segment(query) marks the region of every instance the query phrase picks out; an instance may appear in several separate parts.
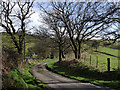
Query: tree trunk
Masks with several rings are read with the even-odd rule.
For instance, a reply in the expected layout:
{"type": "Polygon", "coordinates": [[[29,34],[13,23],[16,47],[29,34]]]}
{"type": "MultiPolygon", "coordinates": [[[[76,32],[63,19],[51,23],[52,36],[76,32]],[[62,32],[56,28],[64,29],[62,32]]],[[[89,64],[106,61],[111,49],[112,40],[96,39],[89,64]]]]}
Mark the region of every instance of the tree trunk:
{"type": "Polygon", "coordinates": [[[62,50],[62,58],[65,58],[64,52],[62,50]]]}
{"type": "Polygon", "coordinates": [[[71,35],[71,31],[72,31],[68,24],[69,23],[65,20],[67,19],[63,19],[64,23],[65,21],[66,27],[69,29],[67,29],[70,39],[71,42],[73,46],[74,50],[73,52],[74,52],[76,60],[77,58],[77,45],[75,44],[73,36],[71,35]]]}
{"type": "Polygon", "coordinates": [[[18,49],[18,53],[22,55],[22,48],[16,48],[18,49]]]}
{"type": "Polygon", "coordinates": [[[81,57],[81,42],[79,42],[78,53],[78,59],[82,58],[81,57]]]}
{"type": "Polygon", "coordinates": [[[77,50],[74,50],[74,51],[75,58],[76,60],[78,55],[77,50]]]}
{"type": "Polygon", "coordinates": [[[19,54],[23,54],[22,53],[23,48],[22,50],[23,45],[22,47],[23,42],[20,43],[19,41],[19,44],[15,36],[13,35],[15,34],[10,33],[8,34],[11,36],[11,40],[12,39],[15,46],[16,47],[19,54]]]}
{"type": "Polygon", "coordinates": [[[25,59],[25,36],[24,38],[24,61],[25,59]]]}
{"type": "Polygon", "coordinates": [[[62,60],[62,52],[60,44],[59,46],[59,62],[63,61],[62,60]]]}

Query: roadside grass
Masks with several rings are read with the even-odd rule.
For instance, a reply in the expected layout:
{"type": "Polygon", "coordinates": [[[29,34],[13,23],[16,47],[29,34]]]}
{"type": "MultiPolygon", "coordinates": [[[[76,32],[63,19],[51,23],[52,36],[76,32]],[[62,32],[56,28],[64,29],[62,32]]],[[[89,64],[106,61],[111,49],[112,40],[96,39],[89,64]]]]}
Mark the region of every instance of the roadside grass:
{"type": "MultiPolygon", "coordinates": [[[[44,90],[44,88],[48,87],[42,83],[30,74],[28,70],[30,69],[25,69],[24,72],[24,74],[22,73],[17,69],[16,69],[12,71],[5,77],[8,78],[9,78],[10,82],[14,83],[12,84],[13,85],[6,88],[14,88],[18,89],[16,88],[20,89],[18,88],[25,89],[31,89],[36,88],[37,89],[44,90]]],[[[7,84],[9,85],[9,81],[7,84]]]]}
{"type": "Polygon", "coordinates": [[[42,81],[40,81],[33,76],[32,76],[30,72],[29,73],[31,65],[27,66],[29,67],[26,67],[22,73],[22,76],[25,82],[27,83],[29,89],[30,88],[34,88],[42,90],[46,89],[50,89],[44,84],[40,82],[42,81]]]}
{"type": "Polygon", "coordinates": [[[6,87],[9,88],[19,88],[23,87],[24,88],[28,88],[28,86],[25,82],[24,80],[21,76],[21,75],[17,69],[14,70],[12,70],[8,75],[2,76],[5,78],[2,78],[10,81],[7,81],[3,82],[4,84],[5,89],[6,87]]]}
{"type": "Polygon", "coordinates": [[[16,68],[16,69],[9,71],[11,72],[4,76],[4,79],[9,80],[11,81],[9,83],[7,80],[7,84],[5,81],[4,84],[7,88],[16,88],[27,89],[31,89],[46,90],[50,90],[50,88],[37,79],[32,75],[31,76],[30,70],[31,66],[37,64],[37,63],[41,63],[55,60],[57,59],[46,59],[44,60],[30,60],[32,61],[28,63],[30,64],[24,64],[21,68],[21,69],[16,68]]]}
{"type": "Polygon", "coordinates": [[[110,65],[111,71],[114,71],[118,69],[118,58],[103,54],[102,54],[95,52],[90,52],[92,53],[87,53],[86,55],[86,59],[84,60],[85,59],[80,60],[85,64],[90,65],[90,55],[91,57],[91,67],[92,65],[95,69],[97,67],[98,70],[103,71],[107,71],[107,66],[108,62],[107,64],[107,58],[110,58],[110,65]],[[97,62],[98,59],[98,64],[97,62]]]}
{"type": "Polygon", "coordinates": [[[103,86],[113,88],[117,90],[120,90],[120,81],[119,81],[120,79],[119,74],[120,76],[120,72],[115,71],[113,72],[100,72],[96,69],[94,67],[85,65],[80,62],[79,63],[68,61],[63,61],[61,62],[52,62],[47,64],[47,68],[52,71],[54,72],[70,78],[78,80],[82,82],[86,82],[94,84],[101,86],[103,86]]]}
{"type": "Polygon", "coordinates": [[[98,47],[97,51],[99,51],[103,52],[117,56],[119,56],[120,58],[120,56],[119,54],[120,50],[110,48],[106,47],[105,47],[99,46],[101,47],[98,47]]]}
{"type": "MultiPolygon", "coordinates": [[[[32,66],[38,63],[44,63],[50,61],[57,60],[55,59],[45,59],[43,60],[31,60],[31,62],[24,70],[22,74],[23,74],[23,77],[25,81],[28,85],[30,88],[36,88],[41,90],[45,90],[45,89],[49,90],[51,89],[44,84],[40,82],[42,81],[40,81],[33,76],[31,75],[30,70],[31,66],[32,66]]],[[[24,67],[23,66],[23,68],[24,68],[24,67]]]]}

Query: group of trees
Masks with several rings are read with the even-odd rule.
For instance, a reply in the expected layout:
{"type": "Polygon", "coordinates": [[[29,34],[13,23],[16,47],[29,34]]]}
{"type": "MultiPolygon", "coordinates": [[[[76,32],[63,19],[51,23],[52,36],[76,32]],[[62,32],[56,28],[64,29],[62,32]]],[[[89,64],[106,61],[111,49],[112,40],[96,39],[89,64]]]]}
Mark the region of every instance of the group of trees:
{"type": "MultiPolygon", "coordinates": [[[[100,36],[105,35],[106,31],[110,32],[106,34],[110,35],[110,34],[111,31],[109,29],[113,26],[119,23],[119,20],[120,18],[118,14],[120,9],[119,3],[107,2],[52,2],[50,3],[46,6],[51,8],[46,8],[45,6],[47,5],[41,4],[39,2],[39,6],[40,10],[44,12],[44,16],[43,18],[47,25],[48,25],[49,29],[53,30],[54,35],[58,38],[57,39],[59,47],[59,57],[61,57],[61,52],[64,47],[62,47],[64,43],[64,39],[67,37],[68,38],[70,42],[69,43],[72,48],[73,51],[76,59],[80,59],[81,55],[81,53],[82,43],[83,43],[91,39],[100,36]]],[[[115,39],[119,38],[118,36],[117,38],[113,38],[115,39]]],[[[61,61],[61,58],[58,59],[61,61]]],[[[114,30],[114,32],[116,31],[118,30],[114,30]]],[[[117,35],[119,35],[118,33],[117,35]]]]}
{"type": "MultiPolygon", "coordinates": [[[[116,29],[111,29],[120,23],[120,19],[119,15],[120,11],[120,7],[119,2],[69,2],[71,1],[65,2],[60,2],[52,1],[54,2],[42,3],[38,3],[38,6],[44,22],[44,27],[40,26],[41,28],[36,29],[37,34],[39,35],[43,35],[50,38],[52,43],[56,42],[56,46],[52,45],[50,46],[57,47],[58,47],[59,55],[59,61],[60,61],[65,57],[64,54],[68,52],[71,47],[76,59],[80,59],[81,55],[82,43],[86,42],[91,39],[103,36],[107,37],[114,36],[114,41],[115,41],[120,38],[119,30],[119,26],[118,25],[116,29]]],[[[27,26],[30,16],[34,13],[33,8],[33,2],[35,1],[29,1],[20,2],[22,1],[14,2],[10,2],[10,0],[6,1],[8,2],[3,2],[0,4],[2,8],[1,9],[1,19],[0,26],[3,27],[6,32],[10,35],[13,42],[18,51],[19,54],[22,54],[23,49],[23,45],[25,38],[25,34],[27,26]],[[17,9],[14,8],[18,7],[17,8],[17,9]]],[[[43,37],[41,41],[41,42],[45,42],[43,37]]],[[[43,44],[48,45],[49,41],[43,44]]],[[[45,49],[38,47],[42,49],[39,53],[43,50],[45,49]]]]}
{"type": "MultiPolygon", "coordinates": [[[[34,28],[34,31],[36,31],[33,36],[35,36],[33,37],[37,39],[40,41],[36,42],[36,44],[32,47],[30,48],[34,53],[38,55],[39,58],[44,58],[42,59],[48,58],[52,58],[60,56],[59,57],[62,61],[62,58],[65,58],[65,54],[68,54],[66,53],[71,52],[71,48],[68,47],[70,47],[69,42],[69,38],[64,36],[64,34],[61,34],[60,36],[60,32],[57,31],[55,32],[59,34],[54,34],[53,31],[55,30],[51,30],[41,27],[41,26],[38,28],[34,28]],[[61,53],[58,53],[59,52],[61,53]]],[[[62,30],[61,33],[63,33],[62,30]]],[[[59,30],[61,30],[60,28],[59,30]]]]}
{"type": "Polygon", "coordinates": [[[32,54],[34,52],[37,56],[38,58],[42,59],[51,58],[52,59],[58,55],[55,54],[58,54],[57,51],[58,53],[57,49],[56,44],[53,39],[49,38],[51,37],[49,36],[44,33],[40,31],[39,31],[34,35],[36,40],[37,38],[39,41],[35,43],[35,45],[29,49],[33,50],[32,51],[32,54]]]}

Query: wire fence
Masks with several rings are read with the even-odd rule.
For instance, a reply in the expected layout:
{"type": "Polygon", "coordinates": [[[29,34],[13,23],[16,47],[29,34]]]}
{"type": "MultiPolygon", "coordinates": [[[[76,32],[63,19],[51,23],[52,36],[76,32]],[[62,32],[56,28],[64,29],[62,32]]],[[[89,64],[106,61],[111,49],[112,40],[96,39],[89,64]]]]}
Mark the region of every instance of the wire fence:
{"type": "Polygon", "coordinates": [[[117,58],[110,56],[105,55],[91,54],[84,54],[86,55],[82,55],[81,60],[84,64],[90,65],[101,71],[113,71],[118,70],[119,66],[119,58],[117,58]]]}

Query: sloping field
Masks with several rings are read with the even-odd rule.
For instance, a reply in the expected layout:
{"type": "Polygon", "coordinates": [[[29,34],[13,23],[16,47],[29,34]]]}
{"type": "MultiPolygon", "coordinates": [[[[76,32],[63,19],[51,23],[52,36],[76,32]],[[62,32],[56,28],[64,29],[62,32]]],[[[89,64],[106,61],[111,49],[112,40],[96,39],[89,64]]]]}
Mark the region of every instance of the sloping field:
{"type": "Polygon", "coordinates": [[[96,50],[102,52],[103,52],[114,55],[120,57],[120,50],[110,48],[106,47],[101,47],[101,46],[96,50]]]}

